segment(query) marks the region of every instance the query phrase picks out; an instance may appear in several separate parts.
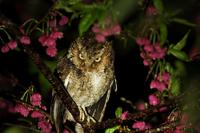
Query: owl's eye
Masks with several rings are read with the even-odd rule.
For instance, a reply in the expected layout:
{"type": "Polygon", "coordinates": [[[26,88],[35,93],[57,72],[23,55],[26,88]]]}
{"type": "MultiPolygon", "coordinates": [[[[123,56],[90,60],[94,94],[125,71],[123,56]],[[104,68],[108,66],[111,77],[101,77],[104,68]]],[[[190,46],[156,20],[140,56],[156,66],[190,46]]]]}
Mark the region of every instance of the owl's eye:
{"type": "Polygon", "coordinates": [[[82,54],[79,54],[79,58],[82,60],[84,60],[84,58],[82,54]]]}
{"type": "Polygon", "coordinates": [[[99,62],[101,59],[101,57],[97,57],[95,60],[95,62],[99,62]]]}

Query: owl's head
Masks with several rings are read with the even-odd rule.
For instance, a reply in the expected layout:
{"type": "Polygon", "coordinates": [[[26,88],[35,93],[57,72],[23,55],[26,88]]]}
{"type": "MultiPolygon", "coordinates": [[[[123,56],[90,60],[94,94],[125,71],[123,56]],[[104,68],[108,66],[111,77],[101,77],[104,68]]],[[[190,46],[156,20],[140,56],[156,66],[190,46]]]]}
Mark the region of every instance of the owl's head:
{"type": "Polygon", "coordinates": [[[96,41],[94,37],[88,36],[90,37],[84,37],[76,39],[72,44],[70,48],[68,53],[68,57],[75,66],[81,70],[86,71],[91,71],[95,70],[95,71],[99,70],[103,70],[107,67],[112,67],[113,63],[113,53],[112,46],[111,42],[99,43],[96,41]]]}

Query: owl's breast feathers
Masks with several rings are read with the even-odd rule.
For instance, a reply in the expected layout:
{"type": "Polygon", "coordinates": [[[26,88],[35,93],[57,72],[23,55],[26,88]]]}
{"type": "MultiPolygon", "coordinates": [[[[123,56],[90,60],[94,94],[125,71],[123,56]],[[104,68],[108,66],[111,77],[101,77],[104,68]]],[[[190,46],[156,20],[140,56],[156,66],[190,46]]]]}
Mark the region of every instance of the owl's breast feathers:
{"type": "Polygon", "coordinates": [[[66,87],[69,93],[73,99],[79,106],[86,107],[90,106],[94,104],[106,93],[108,89],[111,89],[111,85],[114,77],[113,76],[113,71],[110,69],[109,68],[106,72],[104,71],[99,71],[101,72],[96,71],[92,72],[78,72],[74,69],[71,69],[71,70],[68,76],[69,81],[67,79],[67,75],[66,78],[65,77],[64,82],[69,82],[67,85],[66,87]]]}

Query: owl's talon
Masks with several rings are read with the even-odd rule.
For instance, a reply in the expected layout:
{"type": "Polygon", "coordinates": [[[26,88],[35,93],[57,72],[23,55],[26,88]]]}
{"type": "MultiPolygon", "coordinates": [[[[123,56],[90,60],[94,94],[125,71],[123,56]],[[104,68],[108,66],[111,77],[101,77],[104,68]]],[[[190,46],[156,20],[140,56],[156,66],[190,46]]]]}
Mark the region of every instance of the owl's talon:
{"type": "Polygon", "coordinates": [[[79,106],[80,116],[80,120],[83,121],[84,121],[86,115],[84,109],[80,107],[79,106]]]}
{"type": "Polygon", "coordinates": [[[85,108],[81,108],[81,106],[79,109],[80,113],[80,120],[83,121],[84,121],[86,117],[87,122],[90,123],[92,122],[93,123],[97,122],[96,121],[94,118],[89,115],[88,114],[85,108]]]}

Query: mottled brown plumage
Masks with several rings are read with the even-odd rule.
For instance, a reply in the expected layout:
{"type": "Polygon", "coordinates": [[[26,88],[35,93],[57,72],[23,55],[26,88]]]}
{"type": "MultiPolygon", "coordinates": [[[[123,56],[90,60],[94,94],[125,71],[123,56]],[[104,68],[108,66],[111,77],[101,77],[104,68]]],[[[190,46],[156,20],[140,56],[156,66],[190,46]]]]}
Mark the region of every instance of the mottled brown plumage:
{"type": "MultiPolygon", "coordinates": [[[[106,42],[103,44],[97,43],[93,36],[89,35],[88,37],[84,37],[76,39],[72,44],[69,49],[68,54],[61,58],[58,62],[58,66],[57,71],[67,90],[71,96],[78,106],[80,111],[80,119],[86,119],[89,125],[92,122],[101,121],[103,117],[106,105],[109,99],[111,91],[112,86],[115,85],[114,66],[114,56],[112,48],[112,44],[110,42],[106,42]]],[[[73,117],[71,115],[61,102],[58,96],[54,93],[53,105],[52,110],[52,115],[55,122],[57,132],[61,133],[61,126],[63,122],[67,120],[74,121],[73,117]]],[[[76,126],[76,132],[83,132],[81,127],[78,123],[76,126]]]]}

